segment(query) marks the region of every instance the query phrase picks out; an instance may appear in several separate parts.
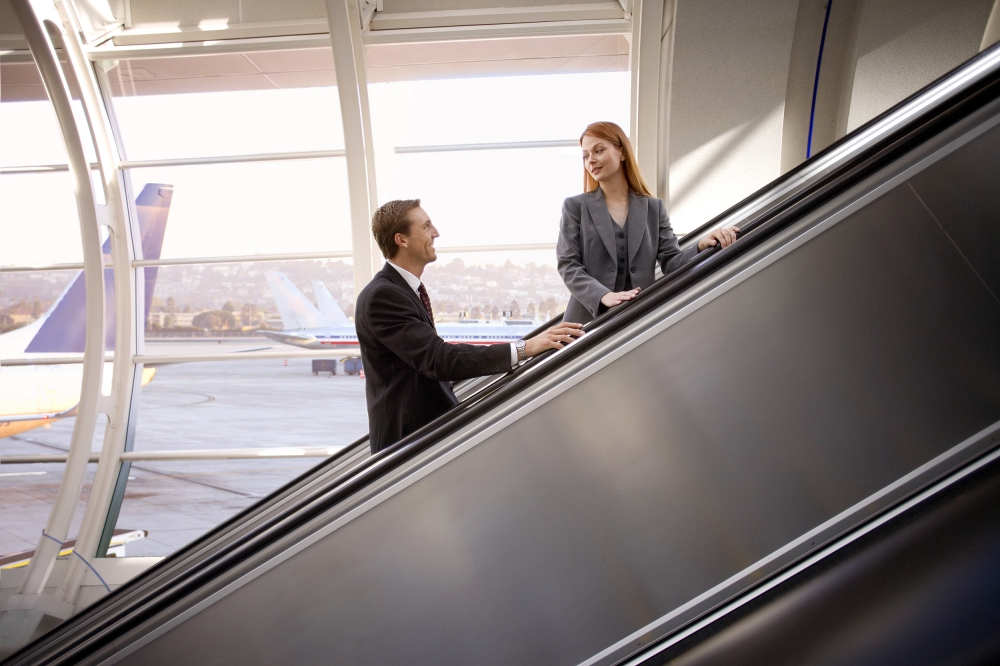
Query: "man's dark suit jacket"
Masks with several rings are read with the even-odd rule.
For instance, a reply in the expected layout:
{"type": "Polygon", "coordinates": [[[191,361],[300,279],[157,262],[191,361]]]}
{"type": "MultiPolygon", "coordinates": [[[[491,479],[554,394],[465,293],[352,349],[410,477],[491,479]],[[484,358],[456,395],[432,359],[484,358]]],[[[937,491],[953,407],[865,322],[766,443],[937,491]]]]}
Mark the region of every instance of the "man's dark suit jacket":
{"type": "Polygon", "coordinates": [[[373,453],[382,450],[436,418],[458,403],[449,382],[479,376],[510,371],[510,344],[481,346],[447,343],[439,337],[418,296],[394,267],[387,263],[359,295],[356,306],[355,321],[366,379],[366,395],[370,428],[370,445],[373,453]]]}

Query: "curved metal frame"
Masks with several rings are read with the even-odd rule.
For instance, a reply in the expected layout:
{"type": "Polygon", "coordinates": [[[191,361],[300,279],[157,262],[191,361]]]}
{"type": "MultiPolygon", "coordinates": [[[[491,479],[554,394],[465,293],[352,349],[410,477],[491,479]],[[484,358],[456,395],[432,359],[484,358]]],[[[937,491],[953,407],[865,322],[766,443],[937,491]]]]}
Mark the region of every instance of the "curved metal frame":
{"type": "MultiPolygon", "coordinates": [[[[82,29],[73,7],[65,0],[54,0],[62,22],[64,49],[75,72],[95,146],[106,203],[106,220],[109,226],[113,273],[115,277],[115,323],[116,331],[111,394],[101,400],[102,411],[108,420],[98,466],[74,551],[87,560],[97,556],[103,532],[110,538],[110,530],[104,529],[112,492],[120,475],[122,452],[132,447],[126,437],[135,430],[128,427],[134,420],[133,405],[137,389],[141,384],[142,364],[134,363],[138,341],[143,277],[142,270],[132,270],[132,261],[142,258],[138,230],[128,213],[129,187],[119,164],[93,67],[86,56],[81,38],[82,29]]],[[[67,567],[55,595],[61,602],[73,605],[86,571],[82,558],[74,558],[67,567]]]]}
{"type": "Polygon", "coordinates": [[[105,323],[104,318],[104,271],[98,215],[90,178],[90,168],[84,153],[82,140],[74,119],[68,85],[55,53],[55,48],[48,31],[59,28],[51,19],[43,19],[30,0],[12,0],[11,4],[21,25],[56,115],[66,147],[80,221],[87,304],[84,361],[80,401],[63,478],[47,524],[21,586],[8,602],[7,610],[28,610],[36,608],[60,617],[67,617],[74,611],[73,606],[42,595],[58,554],[61,542],[65,541],[81,491],[101,403],[101,387],[104,368],[105,323]]]}

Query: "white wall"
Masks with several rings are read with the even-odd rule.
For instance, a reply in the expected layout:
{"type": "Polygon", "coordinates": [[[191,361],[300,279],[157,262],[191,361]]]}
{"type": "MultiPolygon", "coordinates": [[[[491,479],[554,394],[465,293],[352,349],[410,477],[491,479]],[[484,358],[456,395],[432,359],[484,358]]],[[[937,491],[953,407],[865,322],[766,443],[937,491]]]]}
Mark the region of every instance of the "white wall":
{"type": "Polygon", "coordinates": [[[670,198],[668,205],[674,230],[682,232],[698,226],[780,175],[782,119],[798,0],[762,0],[755,2],[735,0],[679,0],[676,17],[670,114],[670,198]]]}
{"type": "Polygon", "coordinates": [[[867,0],[847,126],[848,131],[855,129],[977,53],[994,0],[867,0]]]}

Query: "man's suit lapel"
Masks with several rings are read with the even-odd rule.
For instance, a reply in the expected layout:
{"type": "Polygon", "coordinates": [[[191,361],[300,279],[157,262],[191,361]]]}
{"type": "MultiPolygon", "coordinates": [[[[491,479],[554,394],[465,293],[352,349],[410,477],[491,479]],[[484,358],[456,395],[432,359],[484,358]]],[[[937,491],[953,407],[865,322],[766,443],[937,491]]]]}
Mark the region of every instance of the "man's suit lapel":
{"type": "Polygon", "coordinates": [[[647,226],[648,205],[645,197],[643,197],[631,191],[629,197],[629,206],[626,231],[628,238],[628,258],[630,266],[640,245],[647,226]]]}
{"type": "Polygon", "coordinates": [[[398,286],[410,297],[417,307],[418,311],[427,323],[434,325],[430,319],[420,299],[400,273],[387,262],[384,266],[381,272],[385,277],[398,286]]]}
{"type": "Polygon", "coordinates": [[[613,260],[616,256],[613,223],[605,201],[602,190],[598,187],[595,191],[588,194],[585,199],[590,216],[595,225],[600,236],[608,252],[613,260]]]}

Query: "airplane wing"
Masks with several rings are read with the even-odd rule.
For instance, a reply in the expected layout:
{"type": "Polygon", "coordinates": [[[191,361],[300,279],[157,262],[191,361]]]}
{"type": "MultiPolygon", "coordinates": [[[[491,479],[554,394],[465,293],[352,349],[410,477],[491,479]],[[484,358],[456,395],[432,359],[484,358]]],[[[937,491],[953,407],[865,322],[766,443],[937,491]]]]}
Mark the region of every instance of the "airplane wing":
{"type": "Polygon", "coordinates": [[[292,345],[304,347],[310,343],[315,342],[316,338],[312,335],[301,333],[282,331],[258,330],[256,332],[274,341],[292,345]]]}

